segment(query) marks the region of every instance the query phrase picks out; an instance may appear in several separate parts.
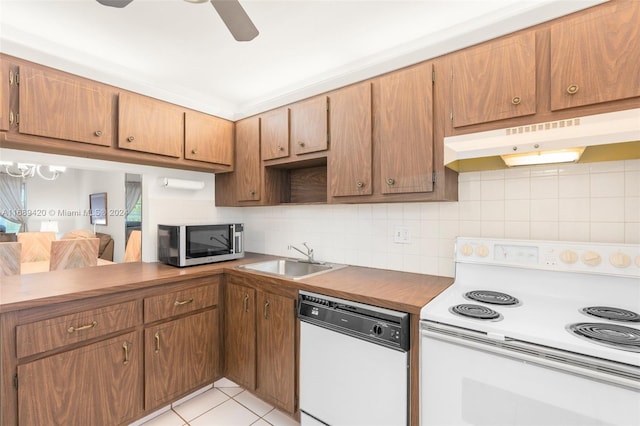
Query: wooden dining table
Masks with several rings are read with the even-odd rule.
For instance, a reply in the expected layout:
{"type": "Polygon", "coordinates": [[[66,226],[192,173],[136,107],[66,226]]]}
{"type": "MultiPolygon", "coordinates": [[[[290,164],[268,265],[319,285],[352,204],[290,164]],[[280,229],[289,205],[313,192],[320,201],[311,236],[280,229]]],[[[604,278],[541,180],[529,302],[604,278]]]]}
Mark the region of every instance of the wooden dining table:
{"type": "MultiPolygon", "coordinates": [[[[23,262],[21,264],[21,274],[27,274],[43,272],[49,272],[50,265],[49,260],[44,260],[45,261],[23,262]]],[[[102,266],[107,265],[115,263],[114,262],[98,258],[97,262],[97,266],[102,266]]]]}

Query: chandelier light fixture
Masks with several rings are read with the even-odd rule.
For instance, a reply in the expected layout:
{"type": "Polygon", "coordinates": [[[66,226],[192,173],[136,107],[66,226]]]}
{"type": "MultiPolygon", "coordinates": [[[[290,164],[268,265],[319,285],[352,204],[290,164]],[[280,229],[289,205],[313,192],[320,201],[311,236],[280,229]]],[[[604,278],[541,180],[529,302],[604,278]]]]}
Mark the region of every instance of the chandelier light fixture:
{"type": "Polygon", "coordinates": [[[66,171],[66,167],[62,166],[45,166],[37,164],[25,163],[19,163],[15,164],[12,162],[0,161],[0,170],[4,169],[4,172],[10,176],[18,178],[28,178],[35,177],[36,173],[42,179],[50,181],[56,180],[60,175],[66,171]]]}

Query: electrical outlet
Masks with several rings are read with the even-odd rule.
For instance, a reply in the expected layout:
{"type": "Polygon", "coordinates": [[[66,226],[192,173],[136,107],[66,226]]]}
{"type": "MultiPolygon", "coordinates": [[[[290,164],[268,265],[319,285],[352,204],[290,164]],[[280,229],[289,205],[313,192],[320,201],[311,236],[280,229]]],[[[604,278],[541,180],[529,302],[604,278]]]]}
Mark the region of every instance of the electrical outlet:
{"type": "Polygon", "coordinates": [[[394,243],[403,244],[409,244],[411,241],[410,236],[410,232],[408,227],[401,226],[397,226],[395,229],[394,234],[394,243]]]}

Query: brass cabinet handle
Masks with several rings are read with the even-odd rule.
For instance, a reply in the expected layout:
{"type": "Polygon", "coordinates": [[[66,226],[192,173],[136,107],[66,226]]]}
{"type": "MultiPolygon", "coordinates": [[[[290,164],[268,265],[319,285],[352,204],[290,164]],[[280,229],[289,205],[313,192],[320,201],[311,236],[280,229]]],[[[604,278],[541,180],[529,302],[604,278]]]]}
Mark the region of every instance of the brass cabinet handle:
{"type": "Polygon", "coordinates": [[[157,353],[159,353],[160,347],[160,337],[159,332],[157,332],[154,334],[155,344],[155,348],[154,352],[157,353]]]}
{"type": "Polygon", "coordinates": [[[521,102],[521,98],[517,96],[515,97],[513,97],[511,103],[514,105],[519,105],[521,102]]]}
{"type": "Polygon", "coordinates": [[[99,137],[102,136],[103,132],[101,130],[97,130],[94,132],[95,136],[99,137]]]}
{"type": "Polygon", "coordinates": [[[180,301],[175,301],[174,306],[180,306],[188,304],[193,302],[194,299],[192,297],[191,299],[180,301]]]}
{"type": "Polygon", "coordinates": [[[387,178],[386,181],[387,185],[391,186],[395,184],[395,180],[392,178],[387,178]]]}
{"type": "Polygon", "coordinates": [[[124,359],[123,364],[126,365],[129,363],[129,349],[127,343],[128,342],[124,342],[122,348],[123,346],[124,355],[124,359]]]}
{"type": "Polygon", "coordinates": [[[284,147],[280,146],[279,147],[278,145],[277,150],[281,152],[284,151],[284,147]]]}
{"type": "Polygon", "coordinates": [[[299,141],[298,144],[300,147],[304,147],[305,145],[306,144],[302,141],[299,141]]]}
{"type": "Polygon", "coordinates": [[[364,186],[364,182],[360,181],[359,180],[356,184],[357,188],[363,188],[364,186]]]}
{"type": "Polygon", "coordinates": [[[250,190],[249,193],[249,194],[252,198],[256,193],[254,190],[250,190]]]}
{"type": "Polygon", "coordinates": [[[196,149],[192,149],[191,152],[192,154],[196,155],[198,152],[198,150],[196,149]]]}
{"type": "Polygon", "coordinates": [[[264,305],[264,318],[267,319],[269,318],[269,314],[270,302],[268,301],[266,301],[264,305]]]}
{"type": "Polygon", "coordinates": [[[579,86],[576,84],[572,84],[568,86],[566,90],[568,94],[572,95],[578,92],[579,90],[579,86]]]}
{"type": "Polygon", "coordinates": [[[248,305],[249,295],[247,294],[245,294],[245,297],[243,299],[243,304],[244,312],[248,312],[248,305]]]}
{"type": "Polygon", "coordinates": [[[135,137],[133,136],[129,136],[127,139],[128,142],[133,142],[135,139],[135,137]]]}
{"type": "Polygon", "coordinates": [[[74,332],[88,329],[93,328],[97,326],[97,322],[95,321],[92,322],[92,323],[85,325],[76,327],[72,326],[70,326],[67,330],[67,331],[69,334],[74,333],[74,332]]]}

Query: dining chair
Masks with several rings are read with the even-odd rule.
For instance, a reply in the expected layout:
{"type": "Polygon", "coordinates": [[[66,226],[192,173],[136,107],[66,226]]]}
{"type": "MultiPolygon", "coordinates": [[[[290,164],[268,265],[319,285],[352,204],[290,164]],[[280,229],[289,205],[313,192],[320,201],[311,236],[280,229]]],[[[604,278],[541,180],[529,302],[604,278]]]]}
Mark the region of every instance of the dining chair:
{"type": "Polygon", "coordinates": [[[17,242],[0,242],[0,276],[4,276],[19,275],[21,272],[21,243],[17,242]]]}
{"type": "Polygon", "coordinates": [[[83,238],[81,239],[58,240],[51,242],[51,254],[49,266],[49,271],[97,266],[99,243],[99,238],[83,238]]]}
{"type": "Polygon", "coordinates": [[[17,234],[17,241],[22,243],[21,262],[25,262],[46,261],[50,259],[51,244],[56,238],[56,234],[53,232],[23,232],[17,234]]]}
{"type": "Polygon", "coordinates": [[[125,248],[124,262],[137,262],[141,261],[141,230],[135,230],[131,232],[125,248]]]}

